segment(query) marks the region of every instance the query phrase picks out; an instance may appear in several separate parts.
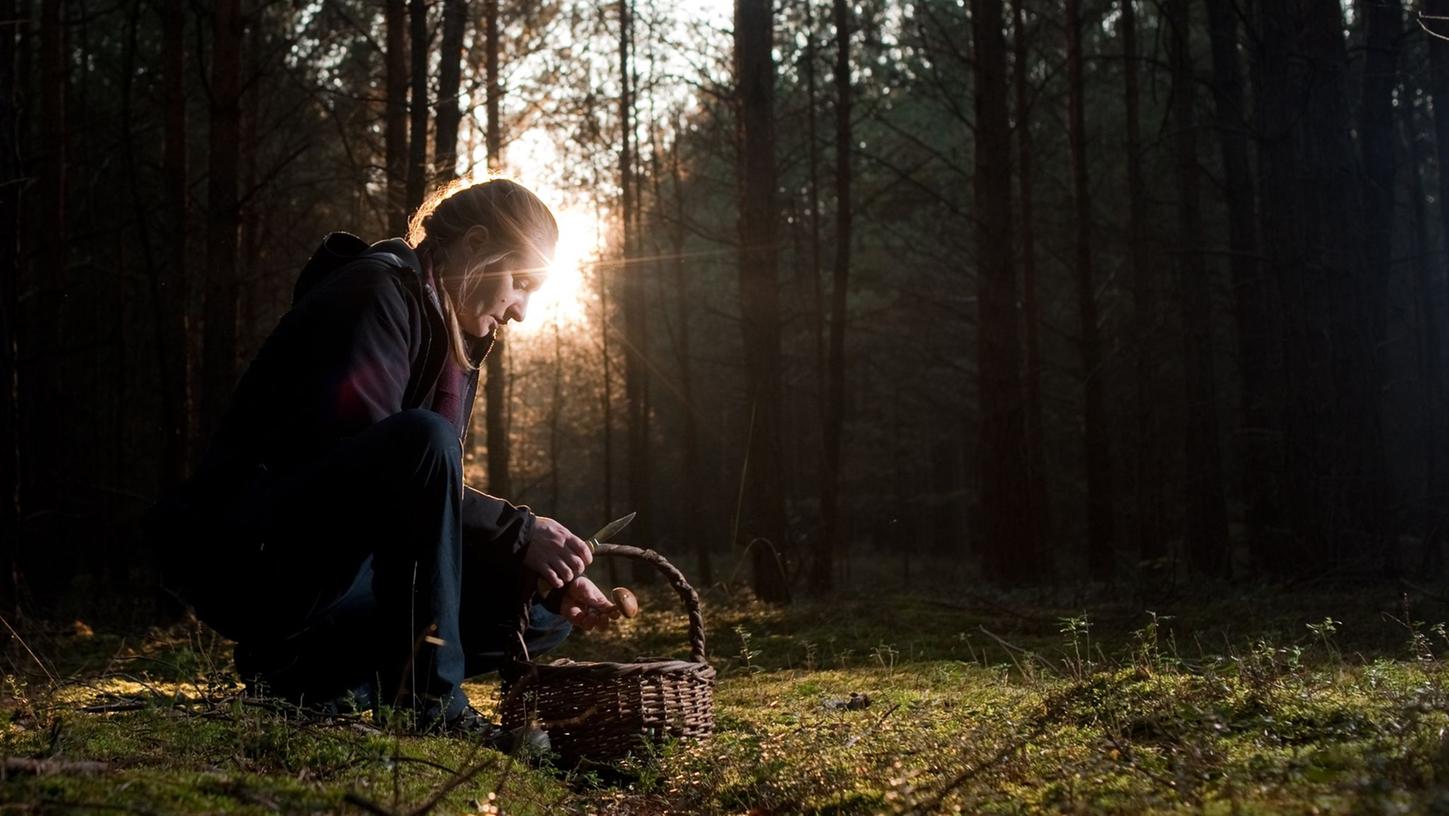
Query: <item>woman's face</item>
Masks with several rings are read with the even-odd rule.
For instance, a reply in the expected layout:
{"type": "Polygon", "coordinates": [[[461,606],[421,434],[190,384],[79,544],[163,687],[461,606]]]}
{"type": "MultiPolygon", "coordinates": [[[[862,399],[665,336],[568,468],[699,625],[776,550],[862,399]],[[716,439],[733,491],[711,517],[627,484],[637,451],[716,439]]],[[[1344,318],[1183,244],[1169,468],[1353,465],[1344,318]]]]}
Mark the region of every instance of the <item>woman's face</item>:
{"type": "MultiPolygon", "coordinates": [[[[458,322],[463,331],[476,337],[485,337],[510,321],[521,321],[526,318],[529,300],[532,294],[547,278],[547,260],[532,252],[511,251],[487,264],[471,285],[466,280],[465,270],[445,270],[443,283],[455,305],[458,322]]],[[[485,262],[491,256],[483,255],[473,263],[485,262]]]]}

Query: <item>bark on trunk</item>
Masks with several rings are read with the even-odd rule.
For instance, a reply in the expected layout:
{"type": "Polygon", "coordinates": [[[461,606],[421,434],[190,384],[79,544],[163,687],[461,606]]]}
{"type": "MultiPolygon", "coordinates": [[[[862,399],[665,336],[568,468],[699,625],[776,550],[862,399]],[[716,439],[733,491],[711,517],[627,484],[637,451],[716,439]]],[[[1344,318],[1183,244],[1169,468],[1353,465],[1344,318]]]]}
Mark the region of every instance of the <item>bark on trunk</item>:
{"type": "Polygon", "coordinates": [[[406,211],[409,215],[421,205],[427,180],[427,133],[429,116],[428,95],[428,75],[430,44],[427,4],[424,0],[409,0],[409,11],[411,68],[410,73],[410,103],[409,116],[410,128],[405,195],[406,199],[406,211]]]}
{"type": "Polygon", "coordinates": [[[385,107],[384,122],[387,230],[394,235],[402,235],[406,230],[407,207],[408,119],[407,115],[408,73],[408,47],[407,0],[386,0],[384,9],[385,19],[385,107]]]}
{"type": "Polygon", "coordinates": [[[1018,154],[1018,179],[1021,219],[1020,228],[1020,261],[1022,277],[1022,313],[1025,353],[1023,377],[1026,414],[1027,475],[1029,503],[1025,534],[1041,554],[1039,569],[1043,574],[1052,572],[1054,558],[1050,506],[1047,484],[1042,397],[1040,340],[1041,312],[1037,288],[1035,256],[1034,164],[1030,123],[1029,62],[1026,31],[1025,0],[1014,0],[1014,76],[1018,154]]]}
{"type": "MultiPolygon", "coordinates": [[[[508,345],[506,337],[499,336],[501,341],[487,358],[485,378],[485,404],[488,483],[491,491],[500,496],[511,496],[510,440],[505,416],[508,395],[504,358],[508,345]]],[[[485,74],[486,94],[485,103],[487,118],[485,143],[489,173],[497,172],[501,162],[501,124],[499,120],[501,89],[498,70],[499,35],[498,0],[484,0],[485,18],[485,74]]]]}
{"type": "Polygon", "coordinates": [[[1073,264],[1077,281],[1078,311],[1081,329],[1080,343],[1084,385],[1084,445],[1088,528],[1087,557],[1089,573],[1094,580],[1110,581],[1114,573],[1114,525],[1108,436],[1104,400],[1101,346],[1093,269],[1091,207],[1085,131],[1085,109],[1081,33],[1082,25],[1080,0],[1066,0],[1068,82],[1068,137],[1071,156],[1075,230],[1073,264]]]}
{"type": "Polygon", "coordinates": [[[238,308],[237,256],[239,223],[238,194],[241,45],[243,30],[239,0],[222,0],[213,6],[210,128],[208,174],[207,284],[204,312],[204,361],[206,376],[203,415],[208,438],[215,429],[226,406],[235,382],[237,363],[236,333],[238,308]]]}
{"type": "Polygon", "coordinates": [[[1249,154],[1247,114],[1238,42],[1238,9],[1232,0],[1206,0],[1211,48],[1214,119],[1224,172],[1224,202],[1227,210],[1229,261],[1242,409],[1237,433],[1239,456],[1238,492],[1243,506],[1247,548],[1255,560],[1265,563],[1273,561],[1274,535],[1271,529],[1281,523],[1281,426],[1274,398],[1269,393],[1271,378],[1281,375],[1281,354],[1277,353],[1277,315],[1269,310],[1270,285],[1260,262],[1256,229],[1257,213],[1249,154]]]}
{"type": "Polygon", "coordinates": [[[851,151],[853,145],[850,64],[851,10],[845,0],[834,0],[833,13],[837,39],[834,78],[836,94],[835,172],[837,209],[828,358],[828,385],[824,434],[824,469],[821,475],[823,523],[822,534],[813,564],[812,587],[824,592],[831,588],[834,550],[842,537],[839,503],[842,443],[845,403],[845,338],[853,213],[851,193],[852,180],[851,151]]]}
{"type": "Polygon", "coordinates": [[[1128,236],[1131,266],[1133,374],[1136,431],[1132,450],[1134,523],[1131,528],[1132,546],[1149,581],[1156,565],[1166,554],[1164,512],[1164,427],[1162,389],[1158,382],[1159,360],[1158,349],[1163,339],[1155,271],[1152,267],[1149,248],[1147,197],[1140,132],[1139,57],[1137,43],[1137,18],[1134,0],[1122,0],[1120,22],[1124,67],[1125,138],[1129,209],[1128,236]]]}
{"type": "MultiPolygon", "coordinates": [[[[18,600],[17,558],[21,548],[20,511],[20,471],[19,396],[17,368],[17,321],[20,231],[19,227],[22,171],[18,148],[18,117],[16,91],[16,33],[13,27],[0,31],[0,614],[14,621],[18,600]]],[[[16,19],[14,0],[0,0],[0,19],[16,19]]],[[[0,637],[0,645],[9,641],[8,631],[0,637]]]]}
{"type": "Polygon", "coordinates": [[[1168,0],[1165,9],[1170,29],[1170,59],[1172,67],[1174,151],[1179,198],[1178,217],[1177,299],[1183,326],[1183,359],[1185,399],[1182,429],[1185,467],[1182,482],[1185,523],[1184,535],[1189,562],[1197,574],[1215,578],[1230,577],[1231,567],[1225,498],[1222,483],[1212,340],[1210,272],[1204,261],[1195,103],[1195,79],[1190,42],[1190,18],[1187,0],[1168,0]]]}
{"type": "Polygon", "coordinates": [[[770,0],[737,0],[735,7],[735,68],[741,127],[739,234],[739,275],[748,405],[751,413],[748,437],[743,527],[751,553],[755,593],[766,602],[788,602],[790,593],[784,565],[788,555],[788,531],[780,482],[779,408],[781,388],[777,253],[778,205],[774,194],[777,184],[773,105],[775,73],[773,58],[773,15],[770,0]]]}
{"type": "Polygon", "coordinates": [[[185,49],[185,0],[167,0],[162,13],[163,41],[162,74],[164,117],[163,173],[164,200],[172,239],[168,242],[165,267],[152,273],[155,280],[153,297],[160,377],[162,382],[162,414],[165,425],[163,487],[175,487],[186,475],[191,445],[190,360],[187,324],[188,228],[186,99],[184,93],[185,49]]]}
{"type": "Polygon", "coordinates": [[[457,177],[458,130],[461,122],[461,110],[459,100],[464,35],[469,15],[467,0],[444,0],[443,23],[440,46],[438,105],[435,124],[434,162],[439,180],[445,183],[457,177]]]}
{"type": "Polygon", "coordinates": [[[978,377],[980,402],[978,481],[980,492],[982,548],[985,573],[997,580],[1018,581],[1036,577],[1040,553],[1038,543],[1028,539],[1021,521],[1029,511],[1026,414],[1021,369],[1021,341],[1014,266],[1011,200],[1011,131],[1007,107],[1006,44],[1001,0],[973,0],[971,7],[974,22],[976,128],[974,197],[978,269],[978,377]]]}

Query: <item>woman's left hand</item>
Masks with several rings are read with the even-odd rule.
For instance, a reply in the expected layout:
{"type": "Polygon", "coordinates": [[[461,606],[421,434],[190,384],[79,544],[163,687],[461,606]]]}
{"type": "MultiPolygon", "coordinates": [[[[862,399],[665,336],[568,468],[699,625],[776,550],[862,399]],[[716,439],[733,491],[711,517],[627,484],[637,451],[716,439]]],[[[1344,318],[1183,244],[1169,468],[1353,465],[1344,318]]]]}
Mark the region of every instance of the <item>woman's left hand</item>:
{"type": "Polygon", "coordinates": [[[608,599],[591,580],[585,577],[579,577],[567,585],[561,608],[564,617],[574,626],[586,631],[608,626],[611,621],[619,616],[620,612],[615,604],[608,599]]]}

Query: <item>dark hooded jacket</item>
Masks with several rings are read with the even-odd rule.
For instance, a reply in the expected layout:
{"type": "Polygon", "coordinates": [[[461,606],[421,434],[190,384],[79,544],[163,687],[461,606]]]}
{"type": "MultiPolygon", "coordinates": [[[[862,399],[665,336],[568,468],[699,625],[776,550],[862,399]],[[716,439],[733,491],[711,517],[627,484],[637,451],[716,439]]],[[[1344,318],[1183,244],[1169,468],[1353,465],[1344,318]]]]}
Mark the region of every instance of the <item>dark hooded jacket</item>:
{"type": "MultiPolygon", "coordinates": [[[[328,235],[299,276],[291,309],[279,322],[240,381],[201,466],[176,499],[159,507],[157,515],[173,523],[180,516],[202,524],[217,523],[222,538],[243,541],[268,529],[269,520],[264,499],[267,481],[292,474],[325,456],[339,442],[400,411],[418,407],[436,410],[453,424],[461,443],[466,436],[479,372],[455,363],[437,289],[409,244],[397,238],[370,245],[346,232],[328,235]]],[[[536,517],[527,509],[468,488],[465,498],[465,541],[482,541],[517,556],[523,547],[536,517]]],[[[169,558],[168,583],[185,593],[188,577],[220,566],[201,562],[189,551],[185,563],[169,558]]],[[[481,361],[491,345],[491,338],[472,340],[473,362],[481,361]]]]}

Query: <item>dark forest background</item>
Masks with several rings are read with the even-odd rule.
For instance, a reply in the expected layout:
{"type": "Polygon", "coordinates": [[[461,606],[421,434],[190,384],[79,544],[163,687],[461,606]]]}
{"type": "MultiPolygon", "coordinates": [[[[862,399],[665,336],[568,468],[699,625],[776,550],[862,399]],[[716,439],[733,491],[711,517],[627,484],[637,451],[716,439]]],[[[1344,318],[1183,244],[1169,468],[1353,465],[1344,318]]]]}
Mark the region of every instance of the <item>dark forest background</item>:
{"type": "Polygon", "coordinates": [[[502,169],[599,218],[599,249],[583,270],[582,316],[511,335],[490,361],[467,456],[472,482],[587,532],[629,509],[641,513],[627,540],[661,548],[700,584],[747,581],[767,601],[880,580],[858,565],[876,559],[905,581],[1163,588],[1201,580],[1440,574],[1449,491],[1446,348],[1449,211],[1449,40],[1449,0],[793,0],[687,4],[569,0],[0,0],[0,484],[0,606],[45,614],[141,594],[158,569],[137,525],[148,503],[187,475],[244,365],[286,308],[296,273],[324,233],[343,228],[373,240],[402,232],[406,214],[437,181],[502,169]]]}

